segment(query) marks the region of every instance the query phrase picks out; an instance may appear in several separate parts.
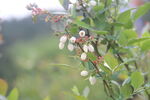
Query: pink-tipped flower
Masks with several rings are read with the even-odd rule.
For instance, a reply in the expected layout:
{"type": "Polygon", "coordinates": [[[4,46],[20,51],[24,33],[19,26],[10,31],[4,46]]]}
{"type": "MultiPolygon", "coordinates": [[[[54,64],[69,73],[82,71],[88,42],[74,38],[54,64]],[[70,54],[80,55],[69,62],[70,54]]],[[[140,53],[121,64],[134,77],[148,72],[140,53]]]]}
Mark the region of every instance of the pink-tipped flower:
{"type": "Polygon", "coordinates": [[[63,50],[62,49],[64,48],[65,44],[61,42],[59,44],[59,49],[63,50]]]}
{"type": "Polygon", "coordinates": [[[94,76],[90,76],[89,79],[90,84],[93,85],[96,83],[96,78],[94,76]]]}
{"type": "Polygon", "coordinates": [[[85,35],[85,31],[83,30],[82,29],[79,33],[80,37],[84,37],[85,35]]]}
{"type": "Polygon", "coordinates": [[[68,36],[64,35],[60,38],[60,42],[65,43],[67,41],[67,37],[68,36]]]}
{"type": "Polygon", "coordinates": [[[94,48],[90,43],[88,46],[88,50],[91,52],[94,52],[94,48]]]}
{"type": "Polygon", "coordinates": [[[88,52],[88,47],[89,46],[85,45],[83,47],[84,52],[88,53],[86,52],[88,52]]]}
{"type": "Polygon", "coordinates": [[[76,41],[76,37],[71,37],[70,40],[71,43],[75,43],[76,41]]]}
{"type": "Polygon", "coordinates": [[[84,70],[82,71],[81,71],[80,75],[85,77],[86,76],[88,75],[88,71],[84,70]]]}
{"type": "Polygon", "coordinates": [[[87,56],[87,54],[86,53],[82,53],[81,56],[81,60],[84,60],[82,61],[86,60],[87,56]]]}
{"type": "Polygon", "coordinates": [[[74,49],[74,45],[70,43],[68,45],[68,49],[69,51],[73,51],[74,49]]]}

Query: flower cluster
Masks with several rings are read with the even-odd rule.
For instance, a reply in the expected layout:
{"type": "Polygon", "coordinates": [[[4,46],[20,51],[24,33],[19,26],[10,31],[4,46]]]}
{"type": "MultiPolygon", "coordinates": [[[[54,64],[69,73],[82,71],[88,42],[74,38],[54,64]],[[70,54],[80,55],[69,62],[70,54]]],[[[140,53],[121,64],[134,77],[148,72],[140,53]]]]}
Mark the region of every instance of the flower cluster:
{"type": "MultiPolygon", "coordinates": [[[[81,31],[77,34],[79,35],[78,37],[72,36],[68,36],[70,35],[66,34],[60,37],[59,44],[59,49],[63,49],[65,46],[65,44],[69,45],[67,47],[69,51],[73,51],[74,49],[79,48],[82,52],[80,53],[80,57],[81,61],[88,61],[88,58],[87,53],[89,52],[94,53],[94,51],[95,51],[93,46],[89,41],[95,38],[92,36],[86,36],[86,32],[83,30],[79,30],[81,31]],[[81,44],[83,45],[80,45],[81,44]]],[[[96,83],[96,78],[94,76],[90,76],[89,79],[89,80],[92,86],[93,85],[96,83]]],[[[82,76],[88,76],[88,71],[84,70],[79,74],[82,76]]],[[[102,58],[103,57],[99,57],[95,62],[101,62],[102,58]]]]}
{"type": "Polygon", "coordinates": [[[69,40],[68,37],[70,36],[66,35],[64,35],[60,38],[59,49],[63,49],[65,45],[65,44],[67,41],[68,39],[69,43],[68,41],[68,46],[67,47],[69,51],[73,51],[75,49],[75,45],[74,44],[76,41],[76,37],[71,37],[69,40]]]}
{"type": "Polygon", "coordinates": [[[37,4],[33,3],[34,4],[30,4],[25,7],[29,10],[32,11],[32,15],[34,18],[34,16],[46,14],[47,16],[45,18],[45,22],[58,22],[66,16],[62,15],[56,15],[52,14],[46,10],[39,8],[37,4]]]}
{"type": "Polygon", "coordinates": [[[30,4],[26,6],[27,9],[32,11],[32,15],[34,16],[44,14],[46,12],[40,8],[39,8],[37,4],[33,3],[34,4],[30,4]]]}

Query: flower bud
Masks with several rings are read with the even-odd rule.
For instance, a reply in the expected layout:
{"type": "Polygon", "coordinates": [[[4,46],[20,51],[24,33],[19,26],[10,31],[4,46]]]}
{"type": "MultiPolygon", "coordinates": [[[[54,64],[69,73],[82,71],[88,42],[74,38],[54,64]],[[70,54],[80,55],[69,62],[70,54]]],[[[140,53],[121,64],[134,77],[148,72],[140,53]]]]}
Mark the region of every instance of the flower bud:
{"type": "Polygon", "coordinates": [[[70,40],[71,43],[75,43],[76,39],[76,37],[71,37],[70,40]]]}
{"type": "Polygon", "coordinates": [[[97,2],[94,0],[90,0],[89,5],[92,6],[96,6],[97,2]]]}
{"type": "Polygon", "coordinates": [[[86,53],[82,53],[81,56],[81,60],[86,60],[87,56],[86,53]]]}
{"type": "Polygon", "coordinates": [[[96,82],[96,78],[94,76],[90,76],[89,79],[91,85],[94,85],[96,82]]]}
{"type": "Polygon", "coordinates": [[[59,49],[63,49],[65,45],[64,43],[60,42],[59,45],[59,49]]]}
{"type": "Polygon", "coordinates": [[[84,52],[88,53],[86,52],[88,52],[88,47],[89,46],[85,45],[83,47],[84,52]]]}
{"type": "Polygon", "coordinates": [[[87,76],[88,75],[88,71],[84,70],[82,71],[81,71],[80,75],[83,76],[87,76]]]}
{"type": "Polygon", "coordinates": [[[80,37],[84,37],[85,35],[85,31],[83,30],[82,29],[79,33],[80,37]]]}
{"type": "Polygon", "coordinates": [[[74,45],[69,43],[68,45],[68,49],[69,51],[73,51],[74,49],[74,45]]]}
{"type": "Polygon", "coordinates": [[[88,46],[88,50],[91,52],[94,52],[94,48],[90,43],[88,46]]]}
{"type": "Polygon", "coordinates": [[[70,3],[74,4],[77,3],[77,0],[69,0],[70,2],[70,3]]]}
{"type": "Polygon", "coordinates": [[[67,37],[68,36],[64,35],[60,38],[60,42],[65,43],[67,41],[67,37]]]}

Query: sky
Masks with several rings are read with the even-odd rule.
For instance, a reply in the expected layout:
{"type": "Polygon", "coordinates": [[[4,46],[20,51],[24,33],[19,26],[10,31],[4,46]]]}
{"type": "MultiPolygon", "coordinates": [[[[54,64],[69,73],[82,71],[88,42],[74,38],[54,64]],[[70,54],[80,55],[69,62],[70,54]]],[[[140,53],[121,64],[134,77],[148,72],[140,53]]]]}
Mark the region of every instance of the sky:
{"type": "Polygon", "coordinates": [[[26,5],[28,5],[30,3],[36,3],[40,8],[45,9],[62,9],[62,7],[59,2],[58,0],[0,0],[0,18],[1,18],[5,20],[15,18],[21,19],[31,14],[31,12],[26,9],[26,5]]]}

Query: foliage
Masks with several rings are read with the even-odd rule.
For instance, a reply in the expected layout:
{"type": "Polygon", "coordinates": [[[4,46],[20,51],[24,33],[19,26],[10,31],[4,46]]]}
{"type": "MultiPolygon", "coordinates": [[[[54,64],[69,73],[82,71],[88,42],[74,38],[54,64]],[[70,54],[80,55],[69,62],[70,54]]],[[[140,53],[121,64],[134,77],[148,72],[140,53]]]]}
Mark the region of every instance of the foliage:
{"type": "MultiPolygon", "coordinates": [[[[134,29],[133,22],[146,13],[150,8],[150,3],[147,3],[139,7],[135,13],[131,11],[135,9],[130,9],[121,13],[119,12],[121,0],[84,0],[86,1],[80,0],[70,0],[70,4],[68,4],[69,8],[67,14],[64,14],[51,16],[51,14],[46,11],[42,10],[38,11],[36,15],[34,13],[33,16],[36,16],[42,14],[47,14],[47,17],[50,17],[50,22],[58,22],[62,20],[66,22],[64,31],[60,31],[58,35],[60,38],[59,48],[62,50],[67,43],[68,50],[73,52],[75,58],[80,62],[83,67],[84,72],[89,73],[89,75],[82,73],[81,76],[88,78],[92,86],[96,83],[96,80],[101,80],[103,84],[105,93],[109,99],[116,100],[134,99],[137,95],[145,92],[145,97],[149,97],[150,100],[150,95],[148,91],[150,87],[146,85],[149,81],[147,74],[147,70],[145,70],[139,65],[144,61],[143,56],[145,57],[150,49],[149,43],[149,39],[150,35],[148,34],[145,38],[144,35],[140,38],[138,37],[136,32],[134,29]],[[123,72],[125,77],[119,75],[123,72]],[[55,16],[57,20],[53,19],[55,16]]],[[[81,95],[78,89],[75,85],[72,90],[77,100],[87,100],[87,96],[81,95]]],[[[39,8],[34,5],[28,6],[32,8],[37,11],[39,8]]],[[[61,4],[64,4],[63,0],[61,0],[61,4]]],[[[143,66],[146,68],[148,69],[148,66],[143,66]]]]}

